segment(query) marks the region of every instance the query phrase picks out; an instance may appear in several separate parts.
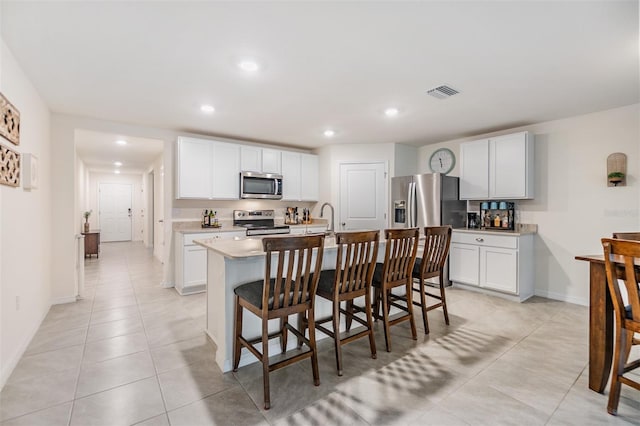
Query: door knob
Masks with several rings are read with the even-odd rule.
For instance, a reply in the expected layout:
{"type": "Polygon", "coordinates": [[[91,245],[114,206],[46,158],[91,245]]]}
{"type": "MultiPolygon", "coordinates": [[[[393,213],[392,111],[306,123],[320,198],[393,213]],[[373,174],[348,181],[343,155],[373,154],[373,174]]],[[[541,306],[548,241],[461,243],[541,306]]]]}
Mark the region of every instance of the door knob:
{"type": "Polygon", "coordinates": [[[344,226],[342,227],[346,226],[346,224],[344,221],[342,224],[341,222],[341,226],[344,226]]]}

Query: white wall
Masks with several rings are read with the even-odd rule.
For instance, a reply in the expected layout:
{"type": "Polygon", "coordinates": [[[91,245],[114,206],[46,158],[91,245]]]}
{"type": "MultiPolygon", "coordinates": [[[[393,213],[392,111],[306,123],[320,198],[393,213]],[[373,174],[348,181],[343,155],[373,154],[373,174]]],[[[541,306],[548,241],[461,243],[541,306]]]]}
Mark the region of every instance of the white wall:
{"type": "MultiPolygon", "coordinates": [[[[50,111],[21,69],[4,42],[0,40],[1,75],[0,90],[19,111],[21,120],[20,145],[16,146],[1,138],[0,143],[22,153],[30,153],[38,157],[39,181],[37,189],[27,190],[0,185],[0,197],[2,204],[0,222],[0,287],[1,295],[0,366],[1,370],[0,387],[4,384],[48,311],[51,300],[51,276],[52,252],[58,248],[53,244],[51,231],[52,227],[51,213],[52,201],[50,130],[50,111]],[[21,300],[19,310],[16,304],[16,296],[21,300]]],[[[68,192],[73,193],[73,187],[68,187],[68,192]]]]}
{"type": "MultiPolygon", "coordinates": [[[[420,171],[428,171],[428,157],[439,147],[449,147],[459,159],[459,143],[469,140],[526,130],[535,134],[535,200],[517,201],[522,223],[538,223],[538,233],[535,239],[536,295],[588,305],[588,264],[574,259],[575,255],[601,253],[600,239],[616,231],[637,231],[640,227],[640,104],[629,106],[591,114],[511,129],[475,137],[445,142],[420,148],[420,171]],[[606,164],[607,155],[615,152],[624,152],[628,158],[628,187],[607,187],[606,164]]],[[[458,164],[450,174],[459,175],[458,164]]]]}
{"type": "MultiPolygon", "coordinates": [[[[142,241],[144,234],[143,214],[144,202],[142,194],[143,174],[136,174],[122,173],[117,175],[112,173],[95,172],[89,171],[88,188],[89,193],[88,206],[88,210],[93,210],[89,220],[91,229],[100,229],[100,219],[99,192],[100,184],[106,184],[110,183],[131,185],[132,189],[132,241],[142,241]]],[[[84,224],[84,217],[80,222],[84,224]]]]}

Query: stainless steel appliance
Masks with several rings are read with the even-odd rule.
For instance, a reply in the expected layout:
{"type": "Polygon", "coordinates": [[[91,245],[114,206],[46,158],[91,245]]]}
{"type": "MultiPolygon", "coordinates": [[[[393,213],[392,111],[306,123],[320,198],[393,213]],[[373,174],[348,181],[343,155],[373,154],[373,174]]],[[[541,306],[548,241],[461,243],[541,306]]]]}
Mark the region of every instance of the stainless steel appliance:
{"type": "Polygon", "coordinates": [[[392,227],[397,228],[407,227],[407,228],[431,226],[450,225],[455,228],[465,226],[466,210],[466,201],[459,200],[459,178],[436,173],[397,177],[392,178],[392,227]]]}
{"type": "Polygon", "coordinates": [[[247,199],[282,199],[282,175],[277,174],[250,172],[252,171],[244,171],[240,173],[240,198],[247,199]]]}
{"type": "Polygon", "coordinates": [[[271,235],[276,234],[290,234],[290,227],[286,225],[282,225],[276,226],[274,218],[274,210],[256,210],[252,211],[238,210],[233,210],[233,225],[245,227],[247,236],[271,235]]]}
{"type": "MultiPolygon", "coordinates": [[[[392,178],[392,195],[391,199],[392,227],[397,228],[410,227],[419,227],[422,233],[425,226],[433,226],[450,225],[454,228],[464,227],[466,216],[466,201],[459,201],[459,178],[436,173],[434,174],[424,174],[392,178]]],[[[445,285],[451,285],[448,276],[448,260],[443,269],[443,278],[445,285]]],[[[433,282],[433,286],[437,287],[438,283],[433,282]]],[[[422,247],[419,247],[419,255],[422,251],[422,247]]]]}

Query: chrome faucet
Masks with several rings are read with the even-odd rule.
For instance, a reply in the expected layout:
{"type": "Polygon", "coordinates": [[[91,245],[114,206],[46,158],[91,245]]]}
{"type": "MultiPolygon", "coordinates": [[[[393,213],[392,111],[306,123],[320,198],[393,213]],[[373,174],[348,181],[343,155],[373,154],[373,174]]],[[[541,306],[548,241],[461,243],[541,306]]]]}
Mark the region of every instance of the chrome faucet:
{"type": "Polygon", "coordinates": [[[331,218],[330,225],[328,231],[331,232],[335,232],[334,225],[334,208],[330,203],[326,202],[321,206],[320,215],[321,219],[323,216],[323,211],[325,206],[326,206],[330,207],[331,211],[331,218]]]}

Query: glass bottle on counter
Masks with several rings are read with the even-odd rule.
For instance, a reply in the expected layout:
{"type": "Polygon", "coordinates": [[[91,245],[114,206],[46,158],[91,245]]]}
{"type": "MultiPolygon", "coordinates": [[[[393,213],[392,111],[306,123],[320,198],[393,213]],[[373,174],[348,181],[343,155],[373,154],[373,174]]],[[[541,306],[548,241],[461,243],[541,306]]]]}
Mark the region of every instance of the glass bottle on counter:
{"type": "Polygon", "coordinates": [[[496,215],[493,222],[493,226],[499,228],[501,225],[501,219],[499,215],[497,213],[496,215]]]}
{"type": "Polygon", "coordinates": [[[203,219],[203,226],[209,226],[210,222],[209,221],[209,214],[208,209],[205,209],[203,219]]]}
{"type": "Polygon", "coordinates": [[[502,218],[502,228],[507,229],[509,228],[509,222],[508,215],[509,214],[505,213],[502,218]]]}

